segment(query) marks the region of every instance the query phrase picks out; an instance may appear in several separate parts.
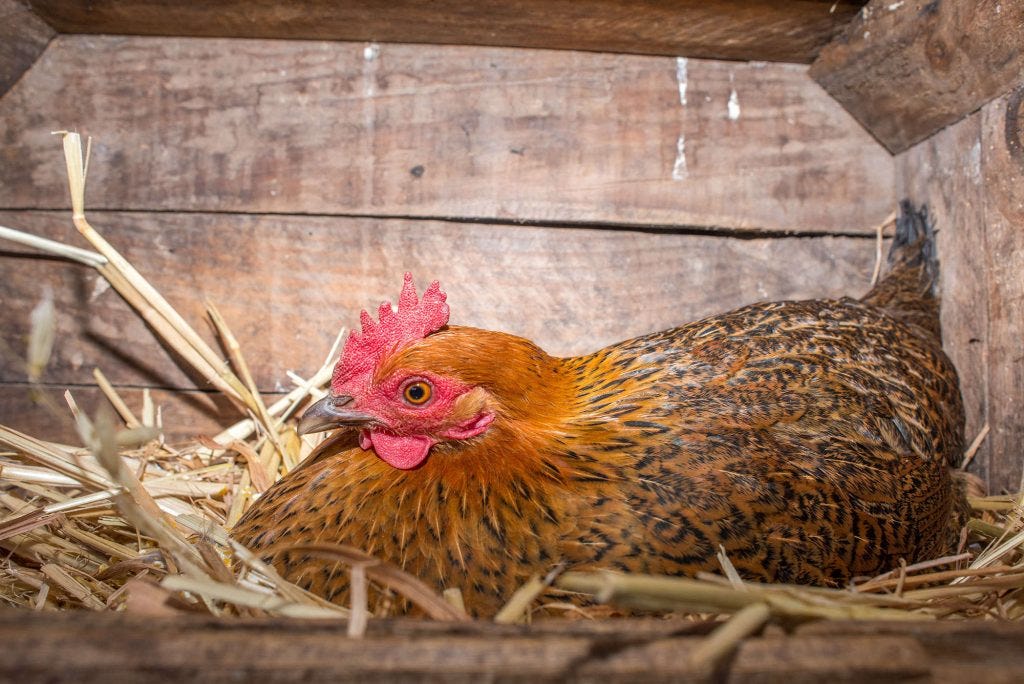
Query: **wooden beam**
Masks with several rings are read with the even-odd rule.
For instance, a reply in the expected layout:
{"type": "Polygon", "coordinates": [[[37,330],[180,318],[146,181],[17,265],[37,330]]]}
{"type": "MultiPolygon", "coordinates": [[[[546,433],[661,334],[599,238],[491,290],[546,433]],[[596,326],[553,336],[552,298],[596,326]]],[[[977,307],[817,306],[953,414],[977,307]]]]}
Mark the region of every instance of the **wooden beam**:
{"type": "Polygon", "coordinates": [[[65,127],[96,136],[89,172],[88,206],[98,209],[326,214],[666,227],[870,234],[894,206],[892,158],[796,65],[750,64],[584,53],[481,48],[282,41],[59,36],[20,87],[0,100],[0,118],[5,126],[0,169],[0,207],[63,209],[67,203],[64,163],[50,131],[65,127]]]}
{"type": "Polygon", "coordinates": [[[811,69],[811,75],[894,154],[904,150],[978,109],[981,105],[1013,88],[1024,69],[1024,0],[902,0],[871,0],[841,36],[823,49],[811,69]]]}
{"type": "Polygon", "coordinates": [[[590,622],[552,621],[530,627],[503,628],[485,624],[445,625],[423,621],[371,621],[368,634],[362,639],[347,638],[345,622],[235,619],[231,621],[189,616],[174,617],[88,612],[54,613],[8,610],[0,613],[0,636],[6,646],[0,676],[18,682],[201,681],[258,679],[278,682],[321,681],[362,682],[394,681],[461,682],[501,680],[510,682],[587,681],[613,682],[707,680],[734,682],[751,681],[788,684],[807,681],[962,681],[948,675],[970,675],[973,681],[1015,682],[1024,664],[1021,647],[1024,631],[1019,624],[972,621],[905,623],[896,628],[886,623],[826,623],[791,633],[775,631],[745,640],[716,677],[691,665],[689,656],[704,637],[681,621],[667,621],[658,626],[626,619],[590,622]],[[993,641],[1003,647],[989,654],[993,641]]]}
{"type": "MultiPolygon", "coordinates": [[[[308,376],[319,367],[340,327],[357,325],[359,311],[397,297],[403,271],[413,272],[422,288],[435,277],[447,288],[454,322],[524,335],[556,354],[584,353],[622,339],[665,328],[759,300],[860,294],[867,289],[874,258],[873,239],[836,237],[739,239],[705,235],[564,228],[520,227],[446,222],[291,216],[93,212],[89,220],[155,285],[196,329],[205,332],[204,299],[213,300],[232,327],[262,390],[290,389],[287,369],[308,376]]],[[[6,309],[0,341],[22,354],[30,311],[48,286],[54,293],[58,314],[58,339],[46,382],[92,385],[92,368],[97,365],[118,385],[205,389],[203,382],[184,374],[136,315],[87,266],[18,256],[5,252],[0,290],[6,309]]],[[[77,243],[65,212],[0,212],[0,224],[77,243]]],[[[24,369],[14,363],[0,365],[0,382],[22,382],[24,369]]]]}
{"type": "Polygon", "coordinates": [[[1020,491],[1023,466],[1019,449],[1024,440],[1024,416],[1019,409],[1024,390],[1024,361],[1020,349],[1021,331],[1024,321],[1024,230],[1024,177],[1024,81],[1013,93],[988,103],[981,110],[897,157],[899,193],[929,204],[938,228],[943,298],[943,333],[946,348],[958,367],[967,413],[967,437],[970,441],[987,422],[991,429],[971,468],[985,480],[991,493],[1020,491]]]}
{"type": "Polygon", "coordinates": [[[865,0],[672,0],[660,2],[649,0],[442,0],[426,3],[410,0],[357,0],[341,3],[330,0],[302,0],[285,4],[268,0],[241,0],[189,2],[116,0],[99,3],[83,0],[31,0],[32,7],[63,33],[142,34],[146,35],[376,41],[565,49],[747,60],[808,62],[854,15],[865,0]]]}
{"type": "Polygon", "coordinates": [[[0,0],[0,98],[8,91],[35,62],[45,49],[56,32],[19,0],[0,0]]]}

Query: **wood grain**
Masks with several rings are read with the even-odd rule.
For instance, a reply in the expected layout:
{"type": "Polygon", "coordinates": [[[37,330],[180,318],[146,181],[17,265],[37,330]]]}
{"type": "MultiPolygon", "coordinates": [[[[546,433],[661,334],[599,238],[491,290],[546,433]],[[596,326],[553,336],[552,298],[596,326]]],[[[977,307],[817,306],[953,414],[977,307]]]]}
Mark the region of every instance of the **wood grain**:
{"type": "Polygon", "coordinates": [[[291,41],[59,36],[28,75],[1,100],[0,207],[63,209],[67,202],[63,164],[52,129],[74,129],[95,136],[86,203],[94,209],[279,213],[449,218],[495,221],[844,233],[870,233],[894,206],[892,159],[797,65],[689,60],[683,68],[675,59],[586,53],[413,45],[380,45],[376,51],[364,44],[291,41]],[[681,104],[680,83],[685,80],[686,105],[681,104]]]}
{"type": "Polygon", "coordinates": [[[27,71],[42,53],[55,34],[54,30],[19,0],[0,0],[0,98],[27,71]]]}
{"type": "MultiPolygon", "coordinates": [[[[448,291],[453,323],[503,330],[531,338],[554,354],[584,353],[622,339],[665,328],[760,300],[861,294],[867,287],[874,259],[874,240],[830,237],[757,239],[593,229],[518,227],[443,222],[279,216],[119,213],[95,212],[89,220],[202,332],[204,299],[214,301],[232,327],[261,388],[271,392],[290,386],[284,372],[290,368],[306,376],[319,367],[340,327],[357,324],[358,311],[397,297],[403,271],[413,272],[422,288],[436,277],[448,291]]],[[[134,313],[85,266],[9,255],[1,257],[5,274],[0,287],[7,309],[0,337],[11,350],[22,350],[29,312],[49,285],[58,305],[58,341],[46,381],[91,384],[91,368],[97,364],[117,384],[194,388],[197,379],[185,376],[134,313]]],[[[75,241],[64,214],[53,212],[0,212],[0,223],[54,238],[75,241]]],[[[0,381],[22,381],[21,364],[5,363],[0,370],[0,381]]]]}
{"type": "Polygon", "coordinates": [[[1024,490],[1024,412],[1020,409],[1024,391],[1024,346],[1021,339],[1024,326],[1024,186],[1024,79],[1011,95],[994,101],[982,109],[982,172],[987,195],[984,206],[987,229],[986,263],[988,292],[988,361],[989,419],[993,430],[989,438],[993,455],[991,480],[996,486],[1014,491],[1024,490]]]}
{"type": "Polygon", "coordinates": [[[986,421],[992,429],[972,469],[985,479],[991,492],[1020,491],[1023,468],[1020,445],[1024,442],[1024,420],[1019,409],[1020,396],[1024,395],[1024,356],[1021,352],[1020,333],[1024,320],[1024,219],[1024,132],[1020,108],[1024,93],[1024,83],[1011,95],[992,101],[975,114],[897,157],[899,192],[919,201],[927,201],[935,214],[938,227],[943,289],[943,330],[946,346],[959,369],[968,415],[967,435],[970,440],[986,421]]]}
{"type": "Polygon", "coordinates": [[[872,0],[837,39],[823,49],[811,69],[811,75],[893,153],[900,152],[969,114],[993,98],[1010,91],[1024,70],[1024,0],[949,0],[892,2],[888,0],[872,0]]]}
{"type": "MultiPolygon", "coordinates": [[[[981,115],[975,114],[948,128],[897,157],[898,179],[897,193],[918,204],[926,203],[936,226],[940,265],[942,334],[945,348],[958,370],[966,414],[966,439],[968,444],[989,419],[988,356],[988,305],[987,230],[984,212],[985,194],[981,172],[981,115]]],[[[970,470],[988,481],[992,468],[992,453],[990,440],[984,443],[974,460],[970,470]]]]}
{"type": "Polygon", "coordinates": [[[200,1],[183,3],[166,0],[89,2],[85,0],[30,0],[35,9],[61,32],[259,38],[343,40],[482,45],[585,50],[735,59],[807,62],[851,19],[865,0],[788,0],[780,3],[769,0],[590,0],[436,0],[427,4],[413,0],[357,0],[341,3],[324,0],[300,0],[284,4],[267,0],[200,1]]]}
{"type": "MultiPolygon", "coordinates": [[[[684,622],[670,621],[652,627],[649,621],[607,620],[590,623],[558,621],[518,629],[476,624],[440,628],[435,622],[372,621],[365,639],[347,639],[344,623],[290,620],[224,620],[187,616],[168,618],[106,613],[39,613],[11,610],[0,612],[0,634],[8,650],[0,665],[0,676],[26,682],[173,681],[219,681],[257,677],[262,681],[555,682],[611,682],[708,680],[710,673],[693,669],[688,656],[703,638],[684,622]]],[[[884,623],[826,623],[788,634],[779,632],[747,639],[713,681],[735,682],[896,681],[957,681],[946,675],[951,671],[974,676],[976,681],[1010,682],[1024,664],[1019,647],[1024,634],[1020,625],[973,621],[891,625],[884,623]],[[985,656],[991,643],[1001,644],[996,657],[985,656]]]]}

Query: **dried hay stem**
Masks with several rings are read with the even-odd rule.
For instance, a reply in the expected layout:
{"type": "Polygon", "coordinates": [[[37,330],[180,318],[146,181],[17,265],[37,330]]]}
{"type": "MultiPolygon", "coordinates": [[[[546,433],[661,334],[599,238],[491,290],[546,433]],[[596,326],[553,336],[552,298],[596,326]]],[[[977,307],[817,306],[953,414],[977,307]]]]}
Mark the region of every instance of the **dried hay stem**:
{"type": "Polygon", "coordinates": [[[0,226],[0,238],[9,241],[26,246],[98,269],[107,263],[107,259],[101,254],[37,236],[4,226],[0,226]]]}
{"type": "Polygon", "coordinates": [[[870,282],[871,287],[878,283],[881,272],[882,266],[884,259],[884,252],[883,247],[886,228],[896,222],[897,214],[894,209],[881,223],[877,225],[875,230],[876,234],[876,250],[874,267],[870,282]]]}
{"type": "Polygon", "coordinates": [[[104,395],[124,421],[128,428],[134,428],[141,427],[142,423],[136,418],[131,410],[107,379],[99,368],[94,368],[93,375],[100,389],[104,395]]]}
{"type": "Polygon", "coordinates": [[[108,489],[113,486],[112,482],[101,473],[89,470],[76,464],[70,454],[62,451],[55,445],[36,439],[0,425],[0,443],[24,455],[37,463],[73,479],[94,489],[108,489]]]}
{"type": "Polygon", "coordinates": [[[742,640],[760,631],[770,620],[772,613],[770,606],[764,603],[753,603],[742,608],[732,615],[725,623],[718,627],[702,641],[689,655],[690,664],[699,670],[711,670],[735,650],[742,640]]]}
{"type": "Polygon", "coordinates": [[[531,613],[530,608],[533,603],[557,578],[566,567],[563,562],[549,572],[543,579],[538,575],[534,575],[527,582],[514,592],[507,602],[493,618],[494,622],[501,624],[513,624],[527,622],[531,613]]]}
{"type": "MultiPolygon", "coordinates": [[[[756,603],[763,603],[769,606],[774,617],[799,620],[818,619],[859,619],[912,620],[931,619],[929,615],[917,612],[867,605],[856,599],[858,595],[836,590],[818,589],[812,593],[803,587],[784,585],[768,585],[746,582],[742,590],[693,579],[644,575],[623,575],[606,572],[593,573],[571,572],[556,580],[556,586],[569,591],[595,595],[600,602],[613,602],[643,610],[731,613],[756,603]],[[825,597],[834,599],[826,602],[825,597]]],[[[889,597],[887,601],[905,608],[913,606],[908,602],[889,597]]]]}
{"type": "Polygon", "coordinates": [[[118,509],[128,521],[157,541],[162,548],[173,556],[175,561],[186,573],[201,577],[206,574],[202,571],[203,561],[196,551],[176,531],[154,500],[127,466],[117,451],[113,423],[109,415],[102,412],[96,422],[97,445],[93,448],[96,459],[108,470],[113,480],[121,486],[112,497],[118,509]]]}
{"type": "Polygon", "coordinates": [[[85,165],[82,158],[81,139],[78,134],[64,131],[62,136],[73,209],[73,223],[83,236],[109,262],[97,268],[117,291],[145,318],[171,346],[229,398],[249,408],[253,408],[248,391],[213,350],[141,274],[88,223],[84,214],[85,165]]]}
{"type": "Polygon", "coordinates": [[[72,577],[60,567],[52,563],[48,563],[41,566],[41,572],[52,582],[61,587],[66,593],[82,602],[88,608],[95,610],[106,610],[106,604],[95,597],[90,590],[72,577]]]}
{"type": "Polygon", "coordinates": [[[248,393],[227,367],[227,363],[219,359],[210,360],[201,354],[181,331],[155,308],[120,271],[115,270],[110,264],[97,269],[100,273],[123,298],[128,302],[165,342],[211,384],[243,411],[248,407],[248,393]]]}
{"type": "Polygon", "coordinates": [[[986,422],[965,452],[963,460],[960,466],[960,470],[966,470],[976,455],[985,439],[989,433],[990,429],[989,423],[986,422]]]}
{"type": "MultiPolygon", "coordinates": [[[[280,440],[279,434],[280,424],[271,417],[263,400],[236,338],[225,320],[211,300],[206,302],[208,313],[218,334],[223,342],[232,365],[240,376],[251,397],[251,403],[256,417],[263,426],[267,436],[271,443],[283,459],[287,458],[285,449],[280,440]]],[[[258,485],[259,491],[264,491],[270,484],[266,483],[261,489],[258,485]]]]}
{"type": "Polygon", "coordinates": [[[441,621],[468,621],[468,616],[458,611],[426,585],[423,581],[393,565],[373,557],[356,548],[337,544],[318,543],[299,545],[276,545],[267,549],[263,552],[270,556],[282,553],[295,552],[343,563],[347,565],[365,564],[367,579],[387,586],[410,601],[432,618],[441,621]]]}
{"type": "Polygon", "coordinates": [[[277,596],[259,592],[236,585],[218,582],[203,576],[170,575],[162,580],[161,586],[171,590],[186,591],[211,601],[216,600],[257,609],[281,616],[299,618],[336,619],[344,618],[344,614],[318,605],[296,604],[277,596]]]}

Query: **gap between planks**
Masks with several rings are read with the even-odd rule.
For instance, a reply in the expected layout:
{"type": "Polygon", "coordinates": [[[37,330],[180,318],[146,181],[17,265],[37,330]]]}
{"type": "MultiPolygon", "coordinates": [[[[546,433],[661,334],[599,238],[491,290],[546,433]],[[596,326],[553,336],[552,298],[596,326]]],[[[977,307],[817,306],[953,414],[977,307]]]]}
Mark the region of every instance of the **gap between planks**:
{"type": "MultiPolygon", "coordinates": [[[[870,228],[870,232],[852,231],[814,231],[807,229],[779,230],[758,228],[754,226],[745,228],[678,224],[577,221],[530,219],[512,219],[497,217],[463,217],[399,214],[331,213],[286,211],[278,212],[244,212],[224,210],[209,210],[90,207],[89,213],[171,215],[202,215],[258,218],[265,217],[277,217],[390,221],[412,221],[437,222],[460,225],[479,225],[563,229],[585,229],[673,235],[687,235],[725,238],[742,240],[804,238],[849,238],[875,240],[877,228],[870,228]]],[[[0,211],[45,214],[61,211],[61,208],[17,207],[0,207],[0,211]]],[[[2,250],[0,256],[22,256],[21,252],[2,250]]]]}

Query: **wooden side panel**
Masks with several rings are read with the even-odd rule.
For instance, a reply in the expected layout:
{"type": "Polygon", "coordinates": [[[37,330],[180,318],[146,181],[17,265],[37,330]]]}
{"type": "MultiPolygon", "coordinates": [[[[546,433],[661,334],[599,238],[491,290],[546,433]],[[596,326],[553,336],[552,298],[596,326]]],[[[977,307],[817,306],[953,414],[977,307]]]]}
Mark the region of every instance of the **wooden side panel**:
{"type": "Polygon", "coordinates": [[[0,0],[0,98],[28,70],[44,50],[56,32],[19,0],[0,0]]]}
{"type": "Polygon", "coordinates": [[[872,0],[835,41],[824,48],[812,67],[811,74],[892,152],[899,153],[944,127],[956,122],[993,98],[1010,91],[1024,70],[1024,0],[907,0],[902,2],[872,0]]]}
{"type": "Polygon", "coordinates": [[[1021,330],[1024,325],[1024,165],[1024,153],[1021,103],[1024,98],[1024,86],[1013,93],[990,103],[975,114],[897,157],[900,192],[919,202],[927,201],[935,214],[939,232],[943,290],[943,325],[946,346],[958,367],[968,413],[968,441],[988,422],[991,431],[975,461],[974,470],[986,479],[991,491],[1019,491],[1024,463],[1019,446],[1024,442],[1024,420],[1019,407],[1024,391],[1024,355],[1021,351],[1021,330]]]}
{"type": "MultiPolygon", "coordinates": [[[[898,194],[918,204],[926,203],[936,225],[940,264],[943,340],[945,348],[958,369],[966,413],[966,438],[969,443],[988,420],[988,309],[987,232],[983,207],[985,193],[981,171],[981,115],[975,114],[896,157],[899,177],[898,194]]],[[[985,443],[974,459],[972,470],[986,479],[991,469],[991,441],[985,443]]]]}
{"type": "MultiPolygon", "coordinates": [[[[413,271],[421,288],[437,277],[449,294],[453,323],[503,330],[528,337],[555,354],[584,353],[622,339],[665,328],[760,300],[860,294],[867,289],[874,258],[874,240],[837,237],[742,239],[709,236],[567,228],[558,229],[436,222],[315,217],[95,212],[89,220],[203,333],[204,299],[213,300],[234,329],[261,388],[270,392],[290,387],[286,369],[308,375],[321,365],[340,326],[356,325],[359,311],[397,297],[403,271],[413,271]]],[[[23,350],[29,311],[49,285],[58,303],[59,336],[47,381],[89,385],[96,364],[117,384],[194,388],[198,379],[186,377],[141,321],[92,269],[75,264],[7,255],[0,292],[8,306],[0,338],[10,349],[23,350]]],[[[0,224],[78,243],[64,212],[0,212],[0,224]]],[[[4,361],[0,381],[23,381],[22,366],[4,361]]]]}
{"type": "Polygon", "coordinates": [[[989,419],[993,430],[990,436],[993,457],[990,480],[998,486],[1017,491],[1024,488],[1024,367],[1024,106],[1024,81],[1014,93],[991,103],[982,110],[982,169],[986,190],[985,215],[988,229],[986,263],[988,273],[989,347],[989,419]]]}
{"type": "Polygon", "coordinates": [[[350,40],[569,49],[753,60],[809,62],[821,47],[850,20],[865,0],[666,0],[603,0],[597,3],[574,0],[437,0],[427,3],[416,0],[293,0],[287,4],[270,0],[242,0],[183,2],[172,0],[110,0],[100,3],[83,0],[30,0],[37,11],[62,32],[224,37],[350,40]]]}
{"type": "Polygon", "coordinates": [[[722,62],[583,53],[480,48],[252,40],[174,39],[61,36],[49,47],[38,67],[0,101],[0,207],[65,208],[67,201],[62,158],[51,130],[68,127],[95,136],[86,203],[94,209],[258,212],[473,219],[483,221],[667,226],[819,233],[871,233],[893,206],[893,160],[797,65],[722,62]]]}

